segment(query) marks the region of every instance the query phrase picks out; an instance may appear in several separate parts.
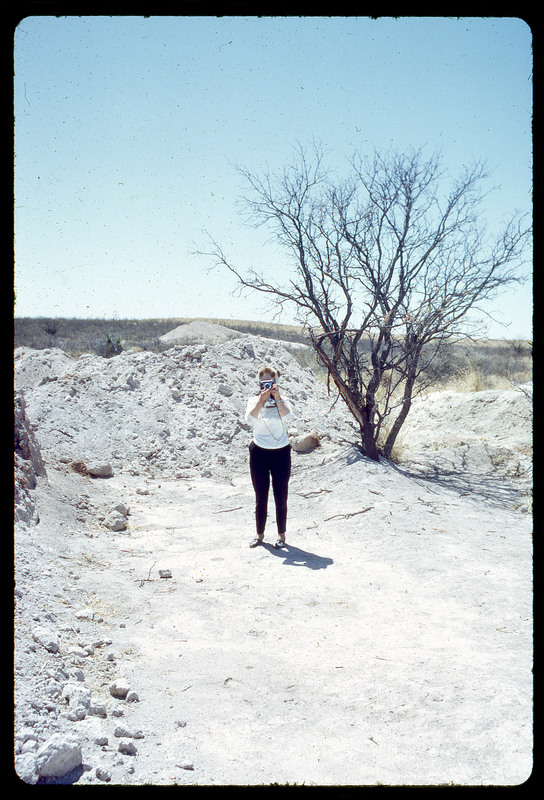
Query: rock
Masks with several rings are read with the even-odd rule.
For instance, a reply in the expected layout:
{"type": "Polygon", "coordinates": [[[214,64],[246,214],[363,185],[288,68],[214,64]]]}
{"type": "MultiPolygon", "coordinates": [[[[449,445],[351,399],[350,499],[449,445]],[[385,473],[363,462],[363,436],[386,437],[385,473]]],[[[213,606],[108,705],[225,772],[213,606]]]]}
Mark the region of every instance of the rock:
{"type": "Polygon", "coordinates": [[[166,569],[160,569],[159,572],[159,576],[162,578],[171,578],[172,574],[170,570],[166,569]]]}
{"type": "Polygon", "coordinates": [[[108,513],[116,513],[120,514],[125,517],[130,514],[130,508],[125,503],[121,502],[116,502],[108,509],[108,513]]]}
{"type": "Polygon", "coordinates": [[[37,771],[37,756],[33,753],[23,753],[25,754],[15,756],[15,771],[16,773],[22,781],[28,784],[36,784],[39,778],[37,771]]]}
{"type": "Polygon", "coordinates": [[[138,739],[145,738],[143,732],[140,730],[133,732],[122,726],[116,726],[114,734],[117,738],[138,739]]]}
{"type": "Polygon", "coordinates": [[[67,718],[73,721],[83,720],[90,713],[91,703],[91,691],[86,687],[79,684],[67,684],[64,688],[62,694],[63,699],[68,700],[69,704],[69,711],[66,715],[67,718]]]}
{"type": "Polygon", "coordinates": [[[127,530],[127,524],[126,517],[118,512],[114,512],[107,515],[107,516],[104,520],[103,525],[114,532],[119,532],[127,530]]]}
{"type": "Polygon", "coordinates": [[[111,773],[106,767],[98,766],[95,771],[95,774],[98,779],[104,782],[107,782],[111,781],[111,773]]]}
{"type": "Polygon", "coordinates": [[[292,438],[290,443],[293,450],[300,453],[307,453],[312,451],[319,446],[319,437],[316,431],[312,431],[312,432],[295,437],[292,438]]]}
{"type": "Polygon", "coordinates": [[[234,392],[233,388],[225,384],[221,383],[219,383],[217,387],[218,392],[225,396],[230,397],[233,393],[234,392]]]}
{"type": "Polygon", "coordinates": [[[16,744],[19,743],[22,745],[30,740],[37,742],[38,738],[37,734],[34,732],[33,728],[29,727],[23,727],[15,736],[15,740],[16,744]]]}
{"type": "Polygon", "coordinates": [[[130,690],[130,686],[127,681],[123,678],[118,678],[109,686],[109,691],[112,696],[118,699],[125,699],[130,690]]]}
{"type": "Polygon", "coordinates": [[[111,464],[107,463],[99,462],[94,462],[88,466],[88,473],[94,477],[98,477],[105,478],[113,476],[113,470],[111,464]]]}
{"type": "Polygon", "coordinates": [[[106,707],[104,702],[98,701],[91,701],[89,712],[90,715],[97,716],[103,718],[107,718],[107,712],[106,707]]]}
{"type": "Polygon", "coordinates": [[[118,751],[124,754],[129,755],[135,755],[138,751],[136,746],[132,740],[128,739],[122,739],[119,744],[118,751]]]}
{"type": "Polygon", "coordinates": [[[139,695],[134,691],[129,691],[126,697],[126,701],[129,702],[139,702],[139,695]]]}
{"type": "Polygon", "coordinates": [[[54,734],[38,751],[36,758],[36,769],[39,776],[46,777],[62,777],[82,764],[82,752],[80,744],[76,741],[61,734],[54,734]]]}
{"type": "Polygon", "coordinates": [[[125,728],[121,726],[116,726],[115,730],[114,731],[114,736],[118,738],[132,738],[132,734],[125,728]]]}
{"type": "Polygon", "coordinates": [[[89,654],[85,649],[77,645],[74,645],[66,649],[67,653],[80,658],[87,658],[89,654]]]}
{"type": "Polygon", "coordinates": [[[33,639],[50,653],[57,653],[60,647],[59,640],[56,634],[43,628],[38,628],[33,631],[33,639]]]}

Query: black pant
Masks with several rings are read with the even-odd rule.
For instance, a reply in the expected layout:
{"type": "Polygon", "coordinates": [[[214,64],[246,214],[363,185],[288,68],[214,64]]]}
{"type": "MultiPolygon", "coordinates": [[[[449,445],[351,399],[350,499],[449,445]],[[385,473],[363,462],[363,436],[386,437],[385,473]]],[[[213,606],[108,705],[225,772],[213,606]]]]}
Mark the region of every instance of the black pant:
{"type": "Polygon", "coordinates": [[[250,446],[250,467],[251,477],[256,497],[256,508],[255,512],[257,535],[261,536],[264,532],[266,524],[270,481],[270,474],[272,477],[272,484],[275,503],[278,533],[284,535],[286,530],[288,485],[291,472],[291,445],[276,449],[268,449],[262,448],[252,442],[250,446]]]}

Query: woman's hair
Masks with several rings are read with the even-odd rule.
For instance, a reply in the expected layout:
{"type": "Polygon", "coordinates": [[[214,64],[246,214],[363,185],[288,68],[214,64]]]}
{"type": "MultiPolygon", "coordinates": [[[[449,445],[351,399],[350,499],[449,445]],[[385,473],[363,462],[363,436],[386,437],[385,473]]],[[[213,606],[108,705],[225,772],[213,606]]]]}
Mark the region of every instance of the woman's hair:
{"type": "Polygon", "coordinates": [[[259,381],[262,379],[262,375],[268,372],[271,374],[274,380],[278,379],[280,376],[279,370],[275,367],[266,364],[262,364],[259,368],[257,375],[259,381]]]}

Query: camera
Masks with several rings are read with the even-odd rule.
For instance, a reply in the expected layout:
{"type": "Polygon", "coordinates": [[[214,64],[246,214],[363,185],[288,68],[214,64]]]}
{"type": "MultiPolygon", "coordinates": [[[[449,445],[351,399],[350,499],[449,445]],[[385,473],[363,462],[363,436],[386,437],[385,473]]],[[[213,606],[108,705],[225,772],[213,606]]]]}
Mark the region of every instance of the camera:
{"type": "MultiPolygon", "coordinates": [[[[260,381],[260,385],[261,391],[267,390],[272,388],[274,384],[274,380],[270,380],[266,381],[260,381]]],[[[276,402],[274,397],[270,396],[266,401],[264,405],[265,408],[270,408],[276,406],[276,402]]]]}

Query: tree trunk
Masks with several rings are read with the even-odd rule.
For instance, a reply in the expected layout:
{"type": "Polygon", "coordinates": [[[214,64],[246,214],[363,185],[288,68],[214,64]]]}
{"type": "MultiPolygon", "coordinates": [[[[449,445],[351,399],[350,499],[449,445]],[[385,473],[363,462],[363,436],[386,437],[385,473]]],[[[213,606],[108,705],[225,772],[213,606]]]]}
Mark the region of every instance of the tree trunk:
{"type": "Polygon", "coordinates": [[[359,425],[363,447],[366,456],[372,460],[379,461],[379,455],[375,438],[375,431],[371,416],[371,410],[374,401],[372,395],[372,402],[369,402],[369,395],[366,396],[366,403],[362,403],[342,378],[334,363],[319,342],[312,338],[312,343],[319,360],[326,368],[341,396],[359,425]]]}
{"type": "Polygon", "coordinates": [[[363,417],[364,421],[361,427],[361,434],[365,455],[372,460],[379,461],[379,455],[375,439],[375,435],[373,426],[371,422],[369,414],[365,407],[363,410],[363,417]]]}
{"type": "Polygon", "coordinates": [[[397,437],[405,420],[407,417],[411,407],[413,386],[415,382],[415,378],[409,378],[406,382],[404,390],[403,401],[401,410],[391,428],[383,449],[384,455],[387,460],[391,460],[391,454],[397,437]]]}
{"type": "Polygon", "coordinates": [[[367,404],[359,404],[344,382],[333,374],[333,380],[350,411],[359,424],[362,442],[365,455],[372,460],[379,461],[379,455],[375,439],[375,431],[371,417],[371,413],[367,404]]]}

